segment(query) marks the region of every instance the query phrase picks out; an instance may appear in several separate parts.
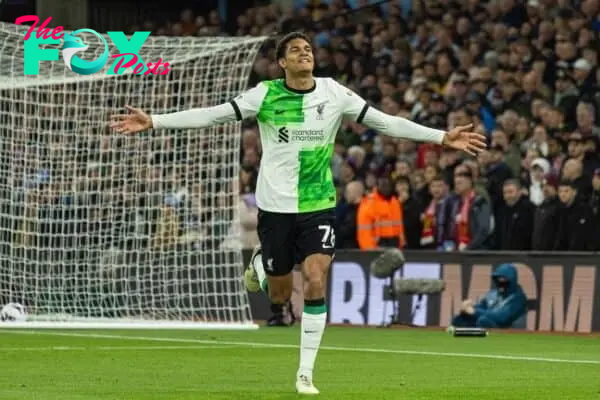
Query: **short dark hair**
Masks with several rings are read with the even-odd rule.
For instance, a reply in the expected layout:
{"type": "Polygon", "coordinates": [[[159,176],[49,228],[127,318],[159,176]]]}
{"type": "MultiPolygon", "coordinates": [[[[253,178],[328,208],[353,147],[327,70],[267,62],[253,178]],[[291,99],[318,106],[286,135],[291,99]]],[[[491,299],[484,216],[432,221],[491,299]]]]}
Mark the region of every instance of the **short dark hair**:
{"type": "Polygon", "coordinates": [[[469,167],[469,171],[462,172],[458,173],[455,173],[454,177],[462,177],[466,178],[470,181],[472,182],[473,180],[473,176],[472,172],[469,167]]]}
{"type": "Polygon", "coordinates": [[[439,173],[435,175],[431,181],[432,182],[437,181],[441,181],[447,184],[445,177],[440,173],[439,173]]]}
{"type": "Polygon", "coordinates": [[[573,190],[577,190],[577,186],[574,181],[565,179],[564,179],[560,181],[559,186],[560,187],[562,187],[566,186],[572,188],[573,190]]]}
{"type": "Polygon", "coordinates": [[[411,187],[411,183],[409,178],[405,176],[399,176],[393,183],[394,185],[402,183],[402,184],[406,184],[407,186],[411,187]]]}
{"type": "Polygon", "coordinates": [[[517,189],[521,189],[522,188],[522,184],[521,183],[518,179],[508,179],[504,181],[503,186],[514,185],[517,189]]]}
{"type": "Polygon", "coordinates": [[[279,41],[276,46],[276,56],[277,60],[284,58],[289,42],[296,39],[302,39],[310,44],[311,42],[310,38],[305,34],[301,32],[296,31],[287,34],[282,38],[279,41]]]}

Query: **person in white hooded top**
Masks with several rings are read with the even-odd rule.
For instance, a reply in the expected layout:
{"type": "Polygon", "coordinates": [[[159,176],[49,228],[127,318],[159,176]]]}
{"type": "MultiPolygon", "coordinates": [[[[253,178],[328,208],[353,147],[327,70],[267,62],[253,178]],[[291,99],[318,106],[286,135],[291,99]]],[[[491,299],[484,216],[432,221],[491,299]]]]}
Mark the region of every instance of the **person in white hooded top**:
{"type": "Polygon", "coordinates": [[[530,200],[535,206],[539,206],[544,200],[543,187],[545,176],[549,173],[551,168],[549,161],[544,158],[539,157],[535,159],[532,163],[530,171],[530,175],[529,196],[530,200]]]}

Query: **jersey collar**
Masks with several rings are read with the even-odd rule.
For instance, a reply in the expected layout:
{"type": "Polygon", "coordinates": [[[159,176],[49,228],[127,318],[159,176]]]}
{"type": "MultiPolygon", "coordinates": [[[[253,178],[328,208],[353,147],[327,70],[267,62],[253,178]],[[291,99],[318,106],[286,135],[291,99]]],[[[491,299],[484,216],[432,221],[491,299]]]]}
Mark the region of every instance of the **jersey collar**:
{"type": "Polygon", "coordinates": [[[291,92],[298,94],[305,94],[310,93],[314,91],[316,87],[316,80],[314,80],[314,84],[311,88],[303,90],[295,89],[292,88],[288,86],[284,78],[283,82],[285,89],[291,92]]]}

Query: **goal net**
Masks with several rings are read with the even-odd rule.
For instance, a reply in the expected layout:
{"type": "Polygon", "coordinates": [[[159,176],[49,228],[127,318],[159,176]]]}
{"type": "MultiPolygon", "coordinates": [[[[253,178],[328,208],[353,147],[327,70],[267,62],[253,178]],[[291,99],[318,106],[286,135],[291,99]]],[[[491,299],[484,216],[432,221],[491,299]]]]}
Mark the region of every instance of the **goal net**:
{"type": "MultiPolygon", "coordinates": [[[[242,280],[243,269],[238,227],[240,123],[231,123],[207,129],[150,131],[136,136],[121,136],[108,130],[109,116],[131,105],[152,113],[167,113],[193,107],[213,106],[230,100],[246,87],[254,60],[265,38],[191,37],[149,37],[138,53],[145,62],[169,62],[171,70],[167,75],[134,75],[131,69],[121,75],[107,75],[112,57],[101,72],[85,76],[70,71],[62,60],[41,62],[39,75],[24,76],[24,33],[28,27],[1,23],[0,84],[0,306],[12,302],[23,304],[28,312],[27,323],[0,323],[0,326],[83,327],[253,328],[248,299],[242,280]]],[[[79,35],[90,48],[77,55],[86,60],[95,60],[105,47],[92,33],[79,35]]],[[[105,35],[111,54],[120,54],[110,39],[105,35]]],[[[44,45],[40,47],[60,49],[60,45],[44,45]]]]}

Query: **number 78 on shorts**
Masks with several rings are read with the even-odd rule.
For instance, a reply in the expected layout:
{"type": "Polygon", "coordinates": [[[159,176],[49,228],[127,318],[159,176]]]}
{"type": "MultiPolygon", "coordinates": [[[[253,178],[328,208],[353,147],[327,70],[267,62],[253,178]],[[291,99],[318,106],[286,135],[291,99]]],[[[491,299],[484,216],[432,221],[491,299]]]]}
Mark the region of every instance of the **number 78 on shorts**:
{"type": "MultiPolygon", "coordinates": [[[[39,75],[39,61],[59,61],[59,50],[55,48],[39,48],[43,44],[60,44],[63,38],[62,56],[66,66],[74,72],[83,75],[89,75],[100,71],[106,64],[109,58],[109,47],[104,37],[92,29],[80,29],[71,33],[63,32],[63,26],[58,26],[52,29],[46,27],[51,20],[50,16],[38,27],[39,18],[33,14],[17,18],[15,22],[18,25],[29,22],[33,23],[24,35],[24,75],[39,75]],[[96,60],[88,61],[79,58],[76,53],[84,51],[89,48],[77,34],[85,32],[95,35],[104,44],[104,49],[96,60]]],[[[156,63],[145,63],[138,53],[150,34],[150,32],[136,32],[129,40],[123,32],[106,32],[120,53],[110,56],[115,59],[106,75],[120,75],[128,68],[132,68],[134,74],[141,75],[155,74],[165,75],[170,71],[168,63],[163,63],[162,58],[156,63]]]]}

